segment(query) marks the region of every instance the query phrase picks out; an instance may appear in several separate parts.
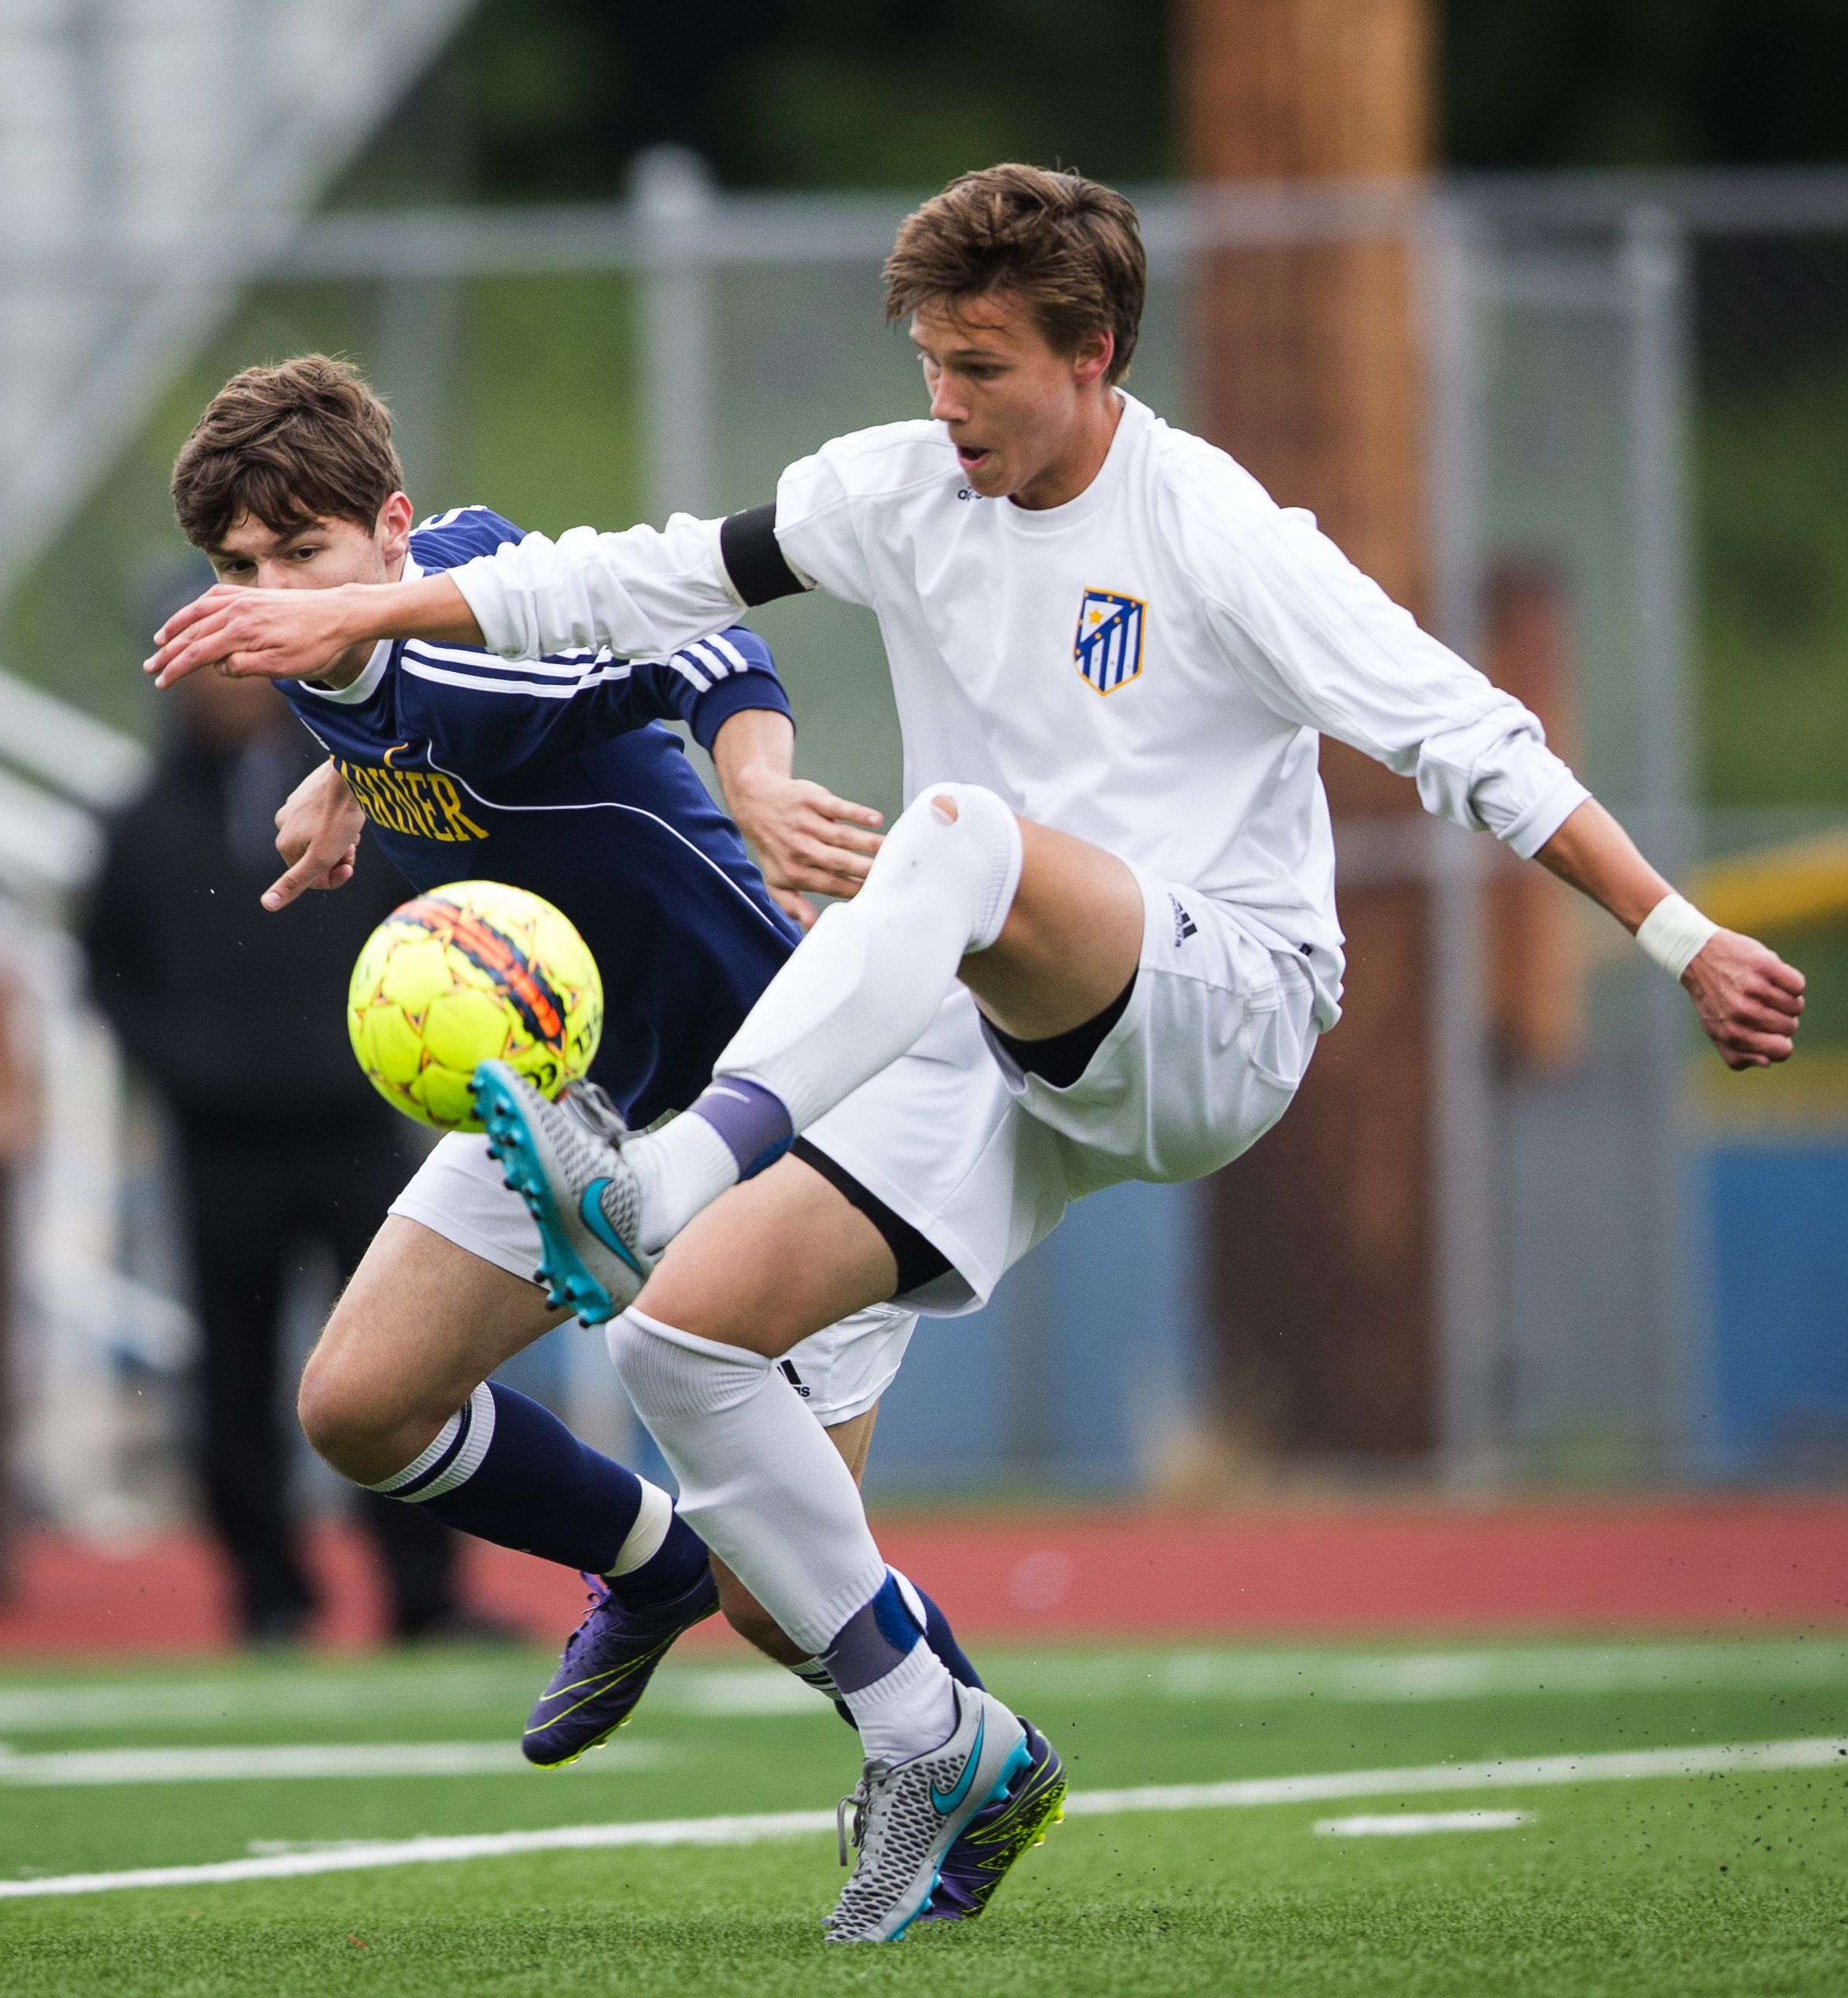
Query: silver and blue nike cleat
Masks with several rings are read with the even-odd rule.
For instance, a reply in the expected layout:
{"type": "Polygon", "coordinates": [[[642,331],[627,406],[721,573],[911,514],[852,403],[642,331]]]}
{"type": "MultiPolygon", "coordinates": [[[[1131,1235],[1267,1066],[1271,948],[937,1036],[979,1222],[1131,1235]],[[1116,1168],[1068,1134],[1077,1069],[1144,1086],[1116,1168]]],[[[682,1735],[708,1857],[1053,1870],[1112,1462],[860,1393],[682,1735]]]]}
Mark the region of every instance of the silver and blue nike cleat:
{"type": "Polygon", "coordinates": [[[661,1605],[632,1609],[618,1602],[601,1577],[585,1575],[593,1590],[592,1606],[566,1646],[559,1668],[532,1710],[521,1740],[522,1752],[529,1761],[548,1768],[563,1766],[600,1744],[628,1720],[660,1661],[683,1633],[717,1611],[718,1589],[708,1568],[683,1595],[661,1605]]]}
{"type": "Polygon", "coordinates": [[[1025,1727],[1002,1702],[981,1689],[957,1685],[957,1725],[941,1747],[895,1765],[869,1759],[857,1789],[839,1807],[838,1821],[842,1863],[847,1863],[850,1837],[858,1853],[851,1876],[825,1927],[828,1941],[838,1943],[897,1941],[930,1906],[946,1858],[964,1832],[988,1806],[1003,1803],[1033,1761],[1025,1727]]]}
{"type": "Polygon", "coordinates": [[[478,1065],[470,1085],[474,1106],[509,1186],[522,1197],[538,1225],[543,1250],[538,1279],[547,1286],[551,1302],[590,1323],[606,1322],[634,1301],[653,1268],[653,1260],[634,1246],[641,1201],[634,1176],[622,1160],[621,1146],[629,1133],[621,1115],[597,1086],[580,1081],[569,1085],[556,1103],[546,1099],[507,1064],[494,1059],[478,1065]]]}
{"type": "Polygon", "coordinates": [[[1031,1722],[1022,1719],[1030,1759],[1002,1795],[978,1811],[944,1855],[936,1888],[921,1919],[933,1920],[971,1920],[981,1913],[1011,1867],[1028,1849],[1043,1843],[1050,1827],[1063,1820],[1067,1786],[1062,1763],[1056,1751],[1031,1722]]]}

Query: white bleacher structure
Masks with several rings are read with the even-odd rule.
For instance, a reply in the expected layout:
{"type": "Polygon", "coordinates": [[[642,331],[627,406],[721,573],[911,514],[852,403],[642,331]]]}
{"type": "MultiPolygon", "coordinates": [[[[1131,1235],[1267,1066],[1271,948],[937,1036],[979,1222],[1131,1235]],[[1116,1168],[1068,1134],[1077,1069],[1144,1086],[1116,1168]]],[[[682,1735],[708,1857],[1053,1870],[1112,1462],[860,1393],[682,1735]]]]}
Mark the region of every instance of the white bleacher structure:
{"type": "Polygon", "coordinates": [[[351,161],[465,16],[472,0],[326,0],[296,8],[273,0],[0,0],[0,269],[11,275],[0,286],[0,592],[46,547],[182,363],[222,320],[249,274],[269,261],[334,177],[351,161]]]}

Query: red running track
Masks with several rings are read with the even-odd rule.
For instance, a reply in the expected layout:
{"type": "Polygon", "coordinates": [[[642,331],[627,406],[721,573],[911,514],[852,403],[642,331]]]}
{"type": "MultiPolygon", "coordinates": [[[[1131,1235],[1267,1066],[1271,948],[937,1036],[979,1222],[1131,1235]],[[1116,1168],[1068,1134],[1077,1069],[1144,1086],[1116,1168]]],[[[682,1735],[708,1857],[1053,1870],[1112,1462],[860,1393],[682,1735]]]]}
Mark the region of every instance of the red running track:
{"type": "MultiPolygon", "coordinates": [[[[962,1630],[990,1637],[1279,1637],[1583,1628],[1708,1630],[1848,1625],[1848,1498],[1531,1505],[1466,1510],[1395,1504],[1241,1515],[1121,1512],[889,1517],[879,1523],[886,1553],[939,1598],[962,1630]]],[[[181,1652],[222,1647],[230,1635],[217,1568],[209,1548],[195,1537],[161,1538],[125,1553],[41,1536],[20,1549],[12,1598],[0,1603],[0,1654],[181,1652]]],[[[576,1620],[583,1594],[575,1575],[476,1543],[470,1550],[471,1597],[552,1642],[576,1620]]],[[[363,1547],[351,1533],[330,1529],[314,1544],[328,1599],[318,1636],[339,1647],[374,1641],[379,1620],[363,1547]]],[[[728,1641],[715,1624],[695,1640],[728,1641]]]]}

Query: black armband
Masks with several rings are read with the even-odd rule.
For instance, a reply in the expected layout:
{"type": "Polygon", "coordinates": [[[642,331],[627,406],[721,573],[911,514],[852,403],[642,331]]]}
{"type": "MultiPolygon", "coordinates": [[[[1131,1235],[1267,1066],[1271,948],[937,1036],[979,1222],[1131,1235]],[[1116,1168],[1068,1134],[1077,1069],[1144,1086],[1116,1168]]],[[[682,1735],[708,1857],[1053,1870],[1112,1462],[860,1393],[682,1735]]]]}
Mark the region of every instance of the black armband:
{"type": "Polygon", "coordinates": [[[786,562],[774,534],[776,504],[770,503],[728,516],[721,524],[719,536],[721,558],[733,588],[746,606],[755,606],[803,592],[807,586],[786,562]]]}

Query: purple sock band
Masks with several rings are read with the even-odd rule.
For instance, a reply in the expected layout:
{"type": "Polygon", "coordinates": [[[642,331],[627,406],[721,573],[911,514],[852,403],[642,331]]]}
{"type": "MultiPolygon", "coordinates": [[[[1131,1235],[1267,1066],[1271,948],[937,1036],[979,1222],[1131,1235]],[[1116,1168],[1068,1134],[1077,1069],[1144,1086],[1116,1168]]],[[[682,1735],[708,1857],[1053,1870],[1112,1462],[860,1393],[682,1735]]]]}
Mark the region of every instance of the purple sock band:
{"type": "Polygon", "coordinates": [[[740,1180],[748,1180],[780,1157],[794,1142],[792,1121],[781,1100],[769,1090],[743,1078],[722,1077],[712,1082],[690,1107],[689,1114],[698,1116],[715,1130],[738,1162],[740,1180]]]}
{"type": "Polygon", "coordinates": [[[852,1694],[886,1676],[908,1656],[924,1636],[895,1581],[889,1575],[877,1594],[850,1618],[820,1658],[837,1688],[843,1695],[852,1694]]]}

